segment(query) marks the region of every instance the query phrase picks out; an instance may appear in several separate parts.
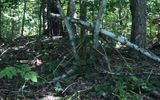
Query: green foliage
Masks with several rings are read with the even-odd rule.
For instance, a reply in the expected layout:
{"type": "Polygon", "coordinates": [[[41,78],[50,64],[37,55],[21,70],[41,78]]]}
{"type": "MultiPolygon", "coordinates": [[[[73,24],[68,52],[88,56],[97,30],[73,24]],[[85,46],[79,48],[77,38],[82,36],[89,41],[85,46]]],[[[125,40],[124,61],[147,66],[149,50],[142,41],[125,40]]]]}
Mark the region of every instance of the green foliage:
{"type": "Polygon", "coordinates": [[[29,67],[30,66],[24,65],[17,65],[13,66],[6,66],[6,68],[0,71],[0,80],[2,78],[6,78],[11,79],[15,76],[18,76],[20,73],[21,78],[25,80],[26,81],[32,80],[30,81],[35,82],[37,82],[38,77],[37,73],[32,71],[29,67]]]}
{"type": "Polygon", "coordinates": [[[6,77],[9,79],[12,79],[14,75],[15,77],[17,74],[16,68],[14,67],[8,66],[10,67],[7,67],[1,71],[0,72],[0,79],[6,77]]]}
{"type": "MultiPolygon", "coordinates": [[[[3,27],[2,33],[2,37],[8,38],[11,39],[15,38],[20,36],[22,22],[23,16],[22,11],[23,13],[23,1],[15,0],[5,0],[5,1],[3,0],[1,5],[2,5],[1,10],[2,10],[1,13],[2,17],[1,18],[2,22],[1,26],[3,27]]],[[[33,0],[30,2],[26,1],[27,3],[25,19],[24,28],[24,35],[34,35],[38,33],[39,25],[39,8],[40,2],[39,0],[37,1],[33,0]]]]}
{"type": "Polygon", "coordinates": [[[24,75],[24,79],[27,81],[31,80],[33,82],[38,82],[37,77],[37,73],[33,72],[34,71],[30,71],[28,72],[24,75]]]}
{"type": "MultiPolygon", "coordinates": [[[[129,34],[126,34],[130,32],[131,22],[131,17],[129,4],[129,0],[108,0],[107,3],[106,9],[103,20],[103,27],[108,29],[119,34],[124,33],[121,35],[127,35],[129,34]],[[122,21],[117,21],[120,20],[122,21]]],[[[23,16],[22,11],[23,13],[23,1],[15,0],[2,0],[1,3],[2,15],[1,19],[2,33],[2,37],[8,38],[12,39],[20,36],[22,22],[23,16]]],[[[32,0],[31,2],[27,1],[26,12],[24,26],[24,35],[39,35],[40,18],[40,14],[41,0],[32,0]]],[[[152,38],[156,36],[158,33],[159,26],[156,24],[152,23],[155,18],[159,18],[159,14],[160,8],[159,9],[160,1],[158,0],[150,0],[152,1],[147,1],[148,5],[147,13],[148,17],[147,25],[147,36],[152,38]]],[[[98,12],[99,4],[99,0],[89,0],[85,1],[82,1],[86,3],[87,9],[87,20],[90,21],[95,22],[96,16],[98,12]]],[[[79,6],[80,2],[79,1],[75,1],[76,5],[77,15],[81,15],[79,13],[80,11],[79,6]]],[[[68,3],[64,0],[62,0],[63,4],[63,8],[65,9],[65,12],[67,12],[68,3]]],[[[41,14],[41,17],[43,17],[43,14],[41,14]]],[[[41,29],[42,27],[44,25],[41,25],[41,29]]]]}
{"type": "Polygon", "coordinates": [[[45,69],[47,73],[52,73],[59,64],[61,62],[59,60],[55,60],[47,63],[46,64],[45,67],[46,65],[45,69]]]}
{"type": "Polygon", "coordinates": [[[108,88],[106,84],[106,83],[102,84],[97,84],[94,88],[97,93],[97,95],[101,95],[106,92],[107,87],[108,88]]]}
{"type": "MultiPolygon", "coordinates": [[[[59,56],[63,56],[64,53],[58,55],[46,50],[60,50],[63,43],[62,44],[55,42],[47,43],[37,42],[37,45],[33,44],[26,45],[30,48],[36,53],[35,55],[31,54],[33,57],[37,54],[43,55],[42,59],[46,61],[44,65],[45,67],[45,78],[52,78],[60,74],[64,74],[67,68],[78,67],[72,75],[65,79],[66,83],[77,78],[79,75],[83,75],[86,79],[95,81],[98,76],[99,79],[99,73],[96,73],[93,67],[93,60],[84,60],[82,59],[74,61],[62,61],[59,56]]],[[[94,88],[98,95],[101,95],[105,93],[112,95],[121,100],[131,100],[129,99],[138,100],[142,98],[139,95],[140,92],[150,91],[154,86],[159,87],[159,80],[154,81],[150,84],[144,80],[135,76],[130,77],[119,77],[119,79],[114,77],[110,77],[107,81],[100,84],[97,84],[94,88]]],[[[108,0],[105,13],[102,22],[102,28],[106,28],[118,34],[123,35],[127,38],[131,38],[129,33],[131,29],[131,17],[129,4],[129,0],[108,0]]],[[[22,12],[23,14],[23,1],[17,0],[2,0],[2,4],[0,4],[2,9],[1,14],[1,19],[2,37],[9,39],[13,39],[20,36],[22,21],[23,17],[22,12]]],[[[42,0],[32,0],[31,2],[27,1],[26,13],[25,17],[24,28],[24,35],[37,35],[39,36],[32,40],[36,39],[40,40],[43,36],[38,34],[40,24],[39,17],[44,15],[42,11],[40,14],[40,6],[42,0]]],[[[44,82],[38,82],[38,74],[32,70],[29,66],[25,65],[14,65],[10,66],[6,66],[6,68],[0,70],[0,79],[12,79],[16,77],[20,78],[24,81],[32,81],[34,85],[37,81],[41,86],[44,82]]],[[[153,38],[158,34],[159,25],[155,23],[159,17],[160,6],[160,0],[153,0],[148,2],[148,7],[147,34],[148,37],[153,38]]],[[[86,21],[91,21],[91,23],[95,23],[98,11],[99,5],[99,0],[84,0],[87,6],[87,17],[86,21]]],[[[77,44],[81,43],[80,44],[80,48],[87,47],[86,53],[82,52],[84,54],[92,55],[90,48],[93,41],[93,36],[92,32],[86,31],[86,35],[85,35],[79,39],[79,37],[75,39],[77,44]]],[[[56,92],[62,91],[62,86],[58,81],[53,88],[56,92]]],[[[18,59],[8,57],[4,55],[0,58],[4,58],[6,62],[12,61],[14,64],[18,59]]],[[[79,4],[80,4],[78,0],[76,2],[76,13],[79,17],[80,13],[79,4]]],[[[67,6],[66,0],[61,1],[66,3],[63,4],[63,10],[64,8],[66,13],[68,5],[67,6]]],[[[110,45],[115,45],[118,43],[114,41],[110,45]]],[[[77,27],[77,33],[80,33],[80,29],[77,27]]],[[[102,45],[106,46],[109,42],[108,41],[102,45]]],[[[40,28],[45,27],[42,24],[40,28]]],[[[45,24],[50,24],[49,22],[45,24]]],[[[65,26],[64,29],[65,31],[65,26]]]]}
{"type": "Polygon", "coordinates": [[[80,74],[81,76],[81,74],[85,75],[85,76],[93,73],[93,68],[91,66],[93,62],[90,61],[92,60],[85,60],[79,59],[81,60],[74,61],[73,64],[74,65],[78,67],[78,69],[76,69],[75,74],[80,74]]]}
{"type": "Polygon", "coordinates": [[[134,76],[133,75],[130,79],[129,77],[129,81],[131,84],[130,83],[132,90],[134,90],[139,88],[142,89],[144,91],[150,91],[150,86],[149,88],[147,82],[134,76]]]}
{"type": "Polygon", "coordinates": [[[87,65],[87,61],[85,60],[78,60],[72,63],[76,64],[75,65],[79,66],[83,66],[87,65]]]}
{"type": "Polygon", "coordinates": [[[80,59],[73,62],[73,64],[77,66],[82,66],[91,65],[93,63],[90,59],[84,60],[80,59]]]}
{"type": "Polygon", "coordinates": [[[58,81],[54,87],[54,90],[57,92],[59,92],[63,90],[61,85],[58,81]]]}
{"type": "Polygon", "coordinates": [[[142,98],[139,94],[139,93],[149,91],[152,89],[151,85],[144,80],[135,76],[133,76],[128,78],[124,77],[121,77],[121,78],[117,80],[118,79],[114,79],[106,80],[108,81],[101,84],[97,84],[94,88],[98,95],[102,95],[103,93],[107,93],[116,97],[120,100],[126,100],[130,99],[134,100],[138,100],[142,98]]]}

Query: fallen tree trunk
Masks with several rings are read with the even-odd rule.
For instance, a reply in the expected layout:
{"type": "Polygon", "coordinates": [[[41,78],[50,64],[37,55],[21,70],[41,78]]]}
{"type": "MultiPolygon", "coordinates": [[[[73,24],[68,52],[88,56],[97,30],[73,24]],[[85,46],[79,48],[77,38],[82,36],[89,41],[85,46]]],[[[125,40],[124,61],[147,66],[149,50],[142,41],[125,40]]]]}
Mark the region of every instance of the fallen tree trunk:
{"type": "MultiPolygon", "coordinates": [[[[125,45],[140,52],[146,56],[156,61],[160,62],[160,57],[145,49],[140,47],[135,44],[132,43],[125,38],[125,37],[117,35],[111,32],[107,31],[107,29],[102,29],[101,28],[100,33],[105,35],[123,44],[124,45],[125,45]]],[[[67,19],[74,23],[81,25],[88,29],[94,30],[95,29],[95,25],[91,23],[86,22],[78,19],[67,17],[67,19]]],[[[61,19],[62,19],[60,15],[59,14],[55,14],[51,13],[50,15],[53,17],[55,17],[61,19]]]]}

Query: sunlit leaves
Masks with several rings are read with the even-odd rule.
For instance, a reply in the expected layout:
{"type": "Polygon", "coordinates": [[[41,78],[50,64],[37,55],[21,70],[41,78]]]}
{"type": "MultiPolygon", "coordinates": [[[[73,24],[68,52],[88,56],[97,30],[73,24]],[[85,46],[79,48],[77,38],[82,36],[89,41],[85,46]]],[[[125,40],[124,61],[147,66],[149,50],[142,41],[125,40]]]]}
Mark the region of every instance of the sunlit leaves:
{"type": "Polygon", "coordinates": [[[32,71],[31,71],[27,73],[26,73],[24,77],[24,78],[26,81],[31,80],[33,82],[38,82],[37,77],[37,73],[36,73],[32,71]]]}

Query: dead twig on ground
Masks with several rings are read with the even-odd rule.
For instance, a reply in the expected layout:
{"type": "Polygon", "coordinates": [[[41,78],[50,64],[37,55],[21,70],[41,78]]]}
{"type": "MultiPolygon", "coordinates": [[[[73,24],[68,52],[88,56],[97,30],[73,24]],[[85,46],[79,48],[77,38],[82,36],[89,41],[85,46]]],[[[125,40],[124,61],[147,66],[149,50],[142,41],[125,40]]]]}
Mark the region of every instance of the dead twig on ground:
{"type": "Polygon", "coordinates": [[[119,73],[115,72],[110,72],[105,70],[104,73],[101,73],[99,74],[108,75],[106,74],[110,75],[123,76],[131,76],[144,75],[150,75],[151,78],[151,75],[158,76],[160,76],[160,73],[156,73],[152,72],[153,73],[149,72],[145,72],[137,73],[131,73],[125,72],[121,73],[123,72],[119,73]]]}

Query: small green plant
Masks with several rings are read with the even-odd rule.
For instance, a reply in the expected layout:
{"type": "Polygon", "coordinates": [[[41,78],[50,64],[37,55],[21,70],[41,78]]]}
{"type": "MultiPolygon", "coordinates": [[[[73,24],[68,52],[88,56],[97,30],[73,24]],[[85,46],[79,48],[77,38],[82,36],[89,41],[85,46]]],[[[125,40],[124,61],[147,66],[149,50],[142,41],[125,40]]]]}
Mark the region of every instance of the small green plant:
{"type": "Polygon", "coordinates": [[[143,98],[139,95],[139,93],[143,93],[143,92],[151,90],[151,86],[150,88],[146,81],[142,79],[135,76],[132,76],[128,78],[124,77],[120,77],[119,79],[114,79],[116,78],[112,79],[112,78],[110,79],[106,82],[99,84],[97,84],[94,88],[97,93],[97,95],[102,95],[104,93],[109,93],[107,94],[112,95],[118,98],[118,100],[139,100],[143,98]]]}
{"type": "Polygon", "coordinates": [[[106,90],[108,87],[106,83],[102,84],[98,84],[95,86],[95,90],[97,93],[97,95],[101,95],[106,92],[106,90]]]}
{"type": "Polygon", "coordinates": [[[54,87],[54,90],[57,92],[63,91],[63,90],[61,85],[58,81],[54,87]]]}
{"type": "Polygon", "coordinates": [[[6,68],[0,71],[0,79],[4,78],[11,79],[15,76],[18,76],[16,75],[20,74],[21,78],[25,80],[26,81],[32,80],[30,81],[35,82],[37,82],[37,77],[38,77],[37,73],[31,70],[32,69],[28,67],[30,66],[24,65],[17,65],[13,66],[6,66],[6,68]]]}
{"type": "Polygon", "coordinates": [[[14,75],[15,77],[17,74],[16,68],[14,67],[8,66],[10,67],[7,67],[1,71],[0,72],[0,79],[5,77],[9,79],[12,79],[14,75]]]}
{"type": "Polygon", "coordinates": [[[78,60],[72,63],[75,65],[78,66],[86,66],[88,64],[86,60],[78,60]]]}

